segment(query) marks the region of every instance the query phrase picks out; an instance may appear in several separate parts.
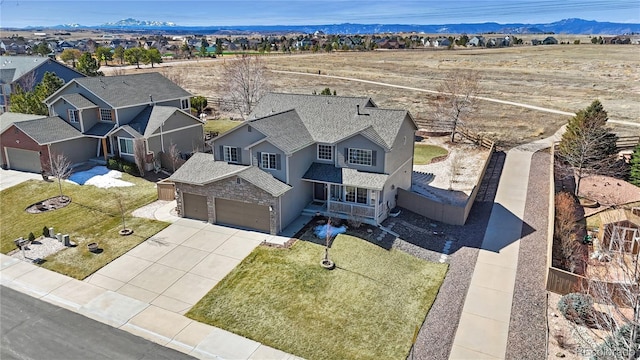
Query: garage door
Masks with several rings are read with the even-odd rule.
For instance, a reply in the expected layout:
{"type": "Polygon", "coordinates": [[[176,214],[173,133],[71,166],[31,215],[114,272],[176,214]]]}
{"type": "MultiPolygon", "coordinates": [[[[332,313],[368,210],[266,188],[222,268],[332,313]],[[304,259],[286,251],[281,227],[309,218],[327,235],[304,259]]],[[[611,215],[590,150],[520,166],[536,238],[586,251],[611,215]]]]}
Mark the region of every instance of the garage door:
{"type": "Polygon", "coordinates": [[[217,223],[225,224],[253,229],[266,232],[270,232],[269,210],[267,206],[231,200],[216,198],[215,202],[216,210],[216,219],[217,223]]]}
{"type": "Polygon", "coordinates": [[[206,196],[197,195],[188,193],[183,193],[183,205],[184,209],[185,217],[200,220],[208,221],[208,215],[207,200],[206,196]]]}
{"type": "Polygon", "coordinates": [[[6,152],[8,159],[9,166],[11,169],[36,173],[40,173],[42,169],[40,159],[40,155],[38,151],[24,150],[22,149],[6,147],[6,152]]]}

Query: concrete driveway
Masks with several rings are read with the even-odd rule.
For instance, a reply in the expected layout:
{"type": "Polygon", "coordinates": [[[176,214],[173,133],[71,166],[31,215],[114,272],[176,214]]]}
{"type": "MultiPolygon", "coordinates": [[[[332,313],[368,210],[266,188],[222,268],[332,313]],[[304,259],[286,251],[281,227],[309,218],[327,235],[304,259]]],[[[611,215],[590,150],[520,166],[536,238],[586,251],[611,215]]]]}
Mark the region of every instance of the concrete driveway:
{"type": "Polygon", "coordinates": [[[0,169],[0,190],[4,190],[8,188],[16,185],[31,179],[42,180],[42,176],[39,174],[32,173],[13,170],[6,170],[0,169]]]}
{"type": "Polygon", "coordinates": [[[156,306],[175,313],[183,315],[194,305],[263,241],[268,241],[272,237],[267,234],[221,226],[190,219],[179,219],[173,224],[90,276],[84,281],[156,306]]]}

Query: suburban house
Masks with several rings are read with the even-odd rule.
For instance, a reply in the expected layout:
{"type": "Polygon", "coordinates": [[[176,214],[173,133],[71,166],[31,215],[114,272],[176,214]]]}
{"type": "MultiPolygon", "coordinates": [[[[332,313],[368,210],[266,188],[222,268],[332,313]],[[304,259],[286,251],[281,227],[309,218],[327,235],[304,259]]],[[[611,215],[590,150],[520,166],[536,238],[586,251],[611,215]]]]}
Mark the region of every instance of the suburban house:
{"type": "Polygon", "coordinates": [[[169,178],[176,184],[178,210],[181,216],[254,229],[274,234],[279,233],[302,213],[329,215],[379,225],[396,205],[397,188],[410,189],[413,163],[414,137],[417,126],[407,110],[380,109],[369,97],[348,97],[270,93],[263,97],[247,120],[240,125],[214,139],[213,154],[196,154],[169,178]]]}
{"type": "Polygon", "coordinates": [[[67,83],[75,78],[84,77],[85,75],[54,60],[48,57],[30,56],[2,56],[0,59],[0,113],[9,111],[10,101],[10,95],[15,91],[18,84],[24,91],[30,91],[41,81],[47,71],[53,73],[67,83]]]}
{"type": "Polygon", "coordinates": [[[150,170],[162,163],[162,167],[171,168],[170,158],[166,154],[174,151],[185,155],[202,149],[204,143],[203,122],[189,113],[191,94],[158,73],[139,74],[107,77],[90,77],[73,79],[44,101],[49,109],[49,117],[13,122],[0,133],[3,167],[35,172],[47,171],[51,154],[64,154],[72,164],[91,163],[104,164],[108,158],[118,156],[130,162],[135,162],[136,141],[141,141],[144,146],[145,167],[150,170]]]}

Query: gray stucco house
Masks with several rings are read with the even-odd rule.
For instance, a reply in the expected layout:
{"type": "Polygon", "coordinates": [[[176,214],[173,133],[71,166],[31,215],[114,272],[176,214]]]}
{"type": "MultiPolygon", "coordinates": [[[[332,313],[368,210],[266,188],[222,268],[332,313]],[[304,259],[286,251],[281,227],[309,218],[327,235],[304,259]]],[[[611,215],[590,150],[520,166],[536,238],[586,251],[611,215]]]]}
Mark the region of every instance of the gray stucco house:
{"type": "Polygon", "coordinates": [[[271,93],[264,96],[245,122],[215,139],[213,144],[214,154],[196,154],[169,178],[176,184],[178,209],[181,216],[255,229],[273,234],[279,233],[303,212],[311,214],[319,213],[346,218],[354,218],[370,224],[378,224],[387,218],[389,211],[396,206],[397,188],[409,189],[411,185],[415,131],[417,127],[411,115],[405,110],[380,109],[369,97],[346,97],[271,93]]]}
{"type": "Polygon", "coordinates": [[[3,166],[26,171],[39,172],[47,167],[51,153],[63,153],[73,165],[88,162],[105,164],[108,158],[118,156],[131,162],[135,161],[135,140],[143,141],[146,171],[161,163],[164,168],[172,168],[168,156],[160,156],[169,152],[173,144],[180,153],[189,154],[204,147],[203,122],[189,113],[191,94],[158,73],[141,74],[105,77],[90,77],[73,79],[44,101],[49,109],[49,117],[17,122],[2,131],[2,156],[3,166]]]}

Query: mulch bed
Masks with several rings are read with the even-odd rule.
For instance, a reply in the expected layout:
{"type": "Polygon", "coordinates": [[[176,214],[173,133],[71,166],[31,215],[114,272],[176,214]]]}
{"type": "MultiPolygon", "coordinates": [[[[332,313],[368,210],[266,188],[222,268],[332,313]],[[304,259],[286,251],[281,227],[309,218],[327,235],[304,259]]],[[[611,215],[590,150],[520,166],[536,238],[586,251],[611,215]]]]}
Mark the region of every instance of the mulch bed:
{"type": "Polygon", "coordinates": [[[59,209],[68,206],[71,202],[71,198],[67,196],[57,196],[39,202],[31,205],[24,210],[30,213],[36,214],[44,212],[59,209]]]}

